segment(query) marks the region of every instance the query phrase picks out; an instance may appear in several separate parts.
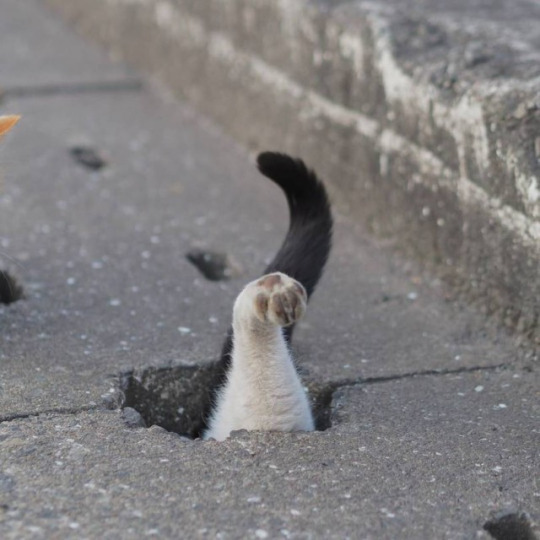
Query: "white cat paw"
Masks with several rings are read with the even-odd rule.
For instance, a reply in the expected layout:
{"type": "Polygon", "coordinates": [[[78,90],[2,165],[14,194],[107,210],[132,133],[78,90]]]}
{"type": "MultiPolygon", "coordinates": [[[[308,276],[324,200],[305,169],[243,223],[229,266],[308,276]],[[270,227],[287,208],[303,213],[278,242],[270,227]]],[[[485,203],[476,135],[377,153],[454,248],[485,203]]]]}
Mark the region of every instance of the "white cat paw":
{"type": "Polygon", "coordinates": [[[238,299],[237,308],[244,312],[248,310],[260,321],[283,327],[292,325],[304,315],[307,303],[307,294],[303,286],[297,281],[282,273],[272,273],[248,284],[238,299]]]}

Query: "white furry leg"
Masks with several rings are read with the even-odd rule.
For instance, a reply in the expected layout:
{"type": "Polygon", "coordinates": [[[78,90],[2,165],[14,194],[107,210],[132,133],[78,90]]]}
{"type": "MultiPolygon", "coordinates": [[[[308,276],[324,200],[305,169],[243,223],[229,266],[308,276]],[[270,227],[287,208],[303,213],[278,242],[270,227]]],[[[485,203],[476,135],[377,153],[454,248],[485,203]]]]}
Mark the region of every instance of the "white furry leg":
{"type": "Polygon", "coordinates": [[[234,340],[231,365],[225,385],[220,392],[204,438],[226,439],[233,430],[313,431],[314,423],[308,401],[292,361],[288,347],[282,334],[281,327],[292,325],[305,313],[307,296],[301,284],[282,273],[272,273],[248,284],[236,299],[233,312],[233,322],[234,340]]]}

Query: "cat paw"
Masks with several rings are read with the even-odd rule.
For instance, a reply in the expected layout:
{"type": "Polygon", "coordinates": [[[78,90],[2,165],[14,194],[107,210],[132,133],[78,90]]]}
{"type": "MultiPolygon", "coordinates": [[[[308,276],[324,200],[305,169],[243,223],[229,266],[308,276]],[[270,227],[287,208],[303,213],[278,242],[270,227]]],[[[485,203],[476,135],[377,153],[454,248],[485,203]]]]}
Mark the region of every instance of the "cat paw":
{"type": "Polygon", "coordinates": [[[307,303],[307,294],[303,286],[297,281],[282,273],[272,273],[248,284],[238,299],[237,306],[241,311],[249,310],[259,321],[283,327],[290,326],[300,319],[305,312],[307,303]]]}

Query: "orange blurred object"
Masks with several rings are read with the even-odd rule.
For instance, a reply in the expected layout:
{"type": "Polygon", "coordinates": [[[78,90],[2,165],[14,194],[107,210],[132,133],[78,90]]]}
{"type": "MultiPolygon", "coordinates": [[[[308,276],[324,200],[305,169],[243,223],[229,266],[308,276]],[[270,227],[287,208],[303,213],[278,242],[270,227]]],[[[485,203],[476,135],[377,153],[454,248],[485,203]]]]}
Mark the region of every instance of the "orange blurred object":
{"type": "Polygon", "coordinates": [[[0,116],[0,136],[4,135],[6,133],[19,121],[20,117],[21,116],[13,115],[9,115],[7,116],[0,116]]]}

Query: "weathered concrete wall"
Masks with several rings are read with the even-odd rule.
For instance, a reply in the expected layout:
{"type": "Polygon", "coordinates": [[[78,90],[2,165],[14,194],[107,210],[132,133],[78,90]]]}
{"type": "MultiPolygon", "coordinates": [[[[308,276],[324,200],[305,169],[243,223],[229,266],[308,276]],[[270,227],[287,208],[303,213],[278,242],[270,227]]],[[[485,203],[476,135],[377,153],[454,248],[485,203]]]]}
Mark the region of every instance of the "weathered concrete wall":
{"type": "Polygon", "coordinates": [[[274,148],[303,156],[330,184],[336,204],[366,222],[377,234],[393,237],[399,246],[453,280],[456,286],[512,327],[540,344],[540,64],[540,4],[528,0],[510,2],[391,0],[375,2],[239,0],[47,0],[88,35],[105,43],[114,54],[153,74],[253,149],[274,148]]]}

